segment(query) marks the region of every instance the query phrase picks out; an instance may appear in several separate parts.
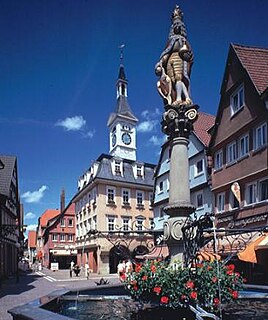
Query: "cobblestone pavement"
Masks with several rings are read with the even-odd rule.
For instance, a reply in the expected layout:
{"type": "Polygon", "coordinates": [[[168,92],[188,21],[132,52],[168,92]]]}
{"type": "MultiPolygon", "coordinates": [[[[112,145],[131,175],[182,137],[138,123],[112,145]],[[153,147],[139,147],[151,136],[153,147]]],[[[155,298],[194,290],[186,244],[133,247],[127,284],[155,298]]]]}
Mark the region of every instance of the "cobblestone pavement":
{"type": "Polygon", "coordinates": [[[11,320],[12,318],[10,314],[6,311],[17,306],[22,305],[41,297],[56,290],[63,289],[73,290],[80,289],[85,289],[91,287],[95,287],[97,282],[102,278],[109,281],[110,284],[117,284],[119,283],[117,275],[112,275],[102,276],[95,274],[90,274],[89,279],[86,278],[83,273],[78,277],[74,276],[70,279],[69,270],[60,270],[53,272],[47,269],[43,269],[42,271],[20,273],[19,282],[16,282],[16,278],[12,278],[4,281],[0,289],[0,320],[11,320]]]}

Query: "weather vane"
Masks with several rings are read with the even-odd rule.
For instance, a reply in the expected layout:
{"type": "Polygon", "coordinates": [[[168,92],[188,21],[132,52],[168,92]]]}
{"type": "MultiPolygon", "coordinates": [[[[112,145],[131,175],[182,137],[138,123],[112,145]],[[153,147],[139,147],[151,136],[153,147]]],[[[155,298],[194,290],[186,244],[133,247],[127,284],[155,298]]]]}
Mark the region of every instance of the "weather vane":
{"type": "Polygon", "coordinates": [[[120,46],[119,44],[120,54],[120,62],[122,65],[123,61],[123,50],[125,46],[125,44],[121,44],[120,46]]]}

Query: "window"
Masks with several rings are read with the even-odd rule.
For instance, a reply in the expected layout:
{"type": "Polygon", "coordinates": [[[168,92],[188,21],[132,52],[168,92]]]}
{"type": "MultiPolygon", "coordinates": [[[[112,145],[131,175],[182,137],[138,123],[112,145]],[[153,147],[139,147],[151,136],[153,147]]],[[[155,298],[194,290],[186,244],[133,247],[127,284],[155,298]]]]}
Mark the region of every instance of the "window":
{"type": "Polygon", "coordinates": [[[154,219],[153,218],[149,218],[150,224],[150,229],[153,230],[155,226],[154,221],[154,219]]]}
{"type": "Polygon", "coordinates": [[[167,191],[169,191],[170,185],[169,179],[166,180],[167,191]]]}
{"type": "Polygon", "coordinates": [[[60,234],[60,240],[61,242],[65,242],[65,234],[60,234]]]}
{"type": "Polygon", "coordinates": [[[158,189],[158,193],[164,192],[163,191],[163,181],[160,181],[159,184],[158,189]]]}
{"type": "Polygon", "coordinates": [[[259,187],[259,197],[260,201],[268,200],[268,179],[265,180],[261,181],[260,180],[259,187]]]}
{"type": "Polygon", "coordinates": [[[236,142],[233,142],[228,145],[227,146],[227,163],[231,163],[235,161],[237,158],[236,142]]]}
{"type": "Polygon", "coordinates": [[[123,220],[123,231],[129,231],[130,227],[129,225],[130,221],[130,218],[128,217],[124,217],[123,220]]]}
{"type": "Polygon", "coordinates": [[[149,202],[150,200],[149,205],[152,206],[154,201],[153,197],[153,193],[151,191],[149,194],[149,202]]]}
{"type": "Polygon", "coordinates": [[[232,191],[230,191],[229,202],[231,211],[233,209],[239,208],[239,202],[235,196],[234,195],[232,191]]]}
{"type": "Polygon", "coordinates": [[[61,227],[65,227],[65,220],[63,217],[60,221],[60,225],[61,227]]]}
{"type": "Polygon", "coordinates": [[[217,212],[224,212],[225,200],[225,194],[223,193],[219,193],[217,196],[217,212]]]}
{"type": "Polygon", "coordinates": [[[121,162],[117,160],[115,160],[115,173],[117,174],[121,174],[121,162]]]}
{"type": "Polygon", "coordinates": [[[114,202],[115,198],[115,188],[109,187],[107,189],[107,202],[110,203],[114,203],[115,201],[114,202]]]}
{"type": "Polygon", "coordinates": [[[92,222],[92,229],[95,230],[97,229],[97,216],[94,216],[92,222]]]}
{"type": "Polygon", "coordinates": [[[108,231],[114,231],[115,229],[115,217],[112,216],[108,216],[108,222],[107,220],[108,224],[108,231]]]}
{"type": "Polygon", "coordinates": [[[244,105],[244,88],[245,87],[241,86],[231,95],[231,115],[233,115],[241,109],[244,105]]]}
{"type": "Polygon", "coordinates": [[[255,181],[254,183],[248,184],[246,187],[246,204],[252,204],[257,202],[257,185],[255,181]]]}
{"type": "Polygon", "coordinates": [[[216,152],[214,158],[214,166],[215,170],[217,170],[223,167],[223,153],[221,149],[220,151],[216,152]]]}
{"type": "Polygon", "coordinates": [[[138,207],[139,205],[143,205],[144,193],[141,191],[137,191],[137,203],[138,207]]]}
{"type": "Polygon", "coordinates": [[[68,227],[73,227],[73,219],[68,219],[68,227]]]}
{"type": "Polygon", "coordinates": [[[143,229],[143,223],[144,219],[142,218],[137,218],[136,221],[136,230],[138,231],[142,231],[143,229]]]}
{"type": "Polygon", "coordinates": [[[124,204],[129,204],[129,194],[130,194],[129,190],[123,189],[122,193],[123,203],[124,204]]]}
{"type": "Polygon", "coordinates": [[[199,208],[203,207],[203,192],[200,192],[196,194],[196,207],[199,208]]]}
{"type": "Polygon", "coordinates": [[[246,135],[241,138],[240,137],[239,144],[239,158],[241,158],[248,154],[249,152],[249,137],[250,136],[246,135]]]}
{"type": "Polygon", "coordinates": [[[255,150],[259,148],[260,148],[266,144],[267,144],[267,123],[265,123],[260,126],[256,128],[255,127],[254,134],[254,148],[255,150]]]}
{"type": "Polygon", "coordinates": [[[198,161],[197,161],[195,165],[195,176],[202,174],[204,170],[203,167],[203,159],[202,159],[198,161]]]}
{"type": "Polygon", "coordinates": [[[137,165],[137,176],[140,177],[142,176],[142,165],[137,165]]]}
{"type": "Polygon", "coordinates": [[[73,242],[73,234],[68,234],[67,238],[69,242],[73,242]]]}
{"type": "Polygon", "coordinates": [[[58,234],[52,234],[52,241],[58,241],[58,234]]]}

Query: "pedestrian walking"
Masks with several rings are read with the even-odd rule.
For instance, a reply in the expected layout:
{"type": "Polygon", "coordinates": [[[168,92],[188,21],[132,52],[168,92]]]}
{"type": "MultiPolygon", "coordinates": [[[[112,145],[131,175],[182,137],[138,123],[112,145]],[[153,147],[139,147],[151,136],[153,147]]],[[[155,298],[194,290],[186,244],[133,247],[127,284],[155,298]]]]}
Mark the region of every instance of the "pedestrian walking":
{"type": "Polygon", "coordinates": [[[85,275],[88,280],[89,278],[89,266],[87,262],[85,264],[85,275]]]}

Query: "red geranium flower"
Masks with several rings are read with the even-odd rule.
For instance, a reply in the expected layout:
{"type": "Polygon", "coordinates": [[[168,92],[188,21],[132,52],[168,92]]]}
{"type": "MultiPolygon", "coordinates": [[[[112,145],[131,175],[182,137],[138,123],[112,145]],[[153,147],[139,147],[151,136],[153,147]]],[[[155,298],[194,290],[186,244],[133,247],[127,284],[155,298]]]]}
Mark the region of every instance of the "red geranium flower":
{"type": "Polygon", "coordinates": [[[192,291],[190,294],[190,298],[195,299],[197,299],[197,292],[196,291],[192,291]]]}
{"type": "Polygon", "coordinates": [[[127,278],[125,273],[123,273],[120,277],[121,280],[123,281],[127,280],[125,279],[127,278]]]}
{"type": "Polygon", "coordinates": [[[159,295],[162,289],[160,288],[162,287],[155,287],[153,288],[153,292],[154,292],[158,295],[159,295]]]}
{"type": "Polygon", "coordinates": [[[156,266],[154,265],[151,266],[151,271],[154,273],[156,270],[156,266]]]}
{"type": "Polygon", "coordinates": [[[238,292],[237,291],[233,291],[232,293],[232,297],[235,299],[239,298],[238,297],[238,292]]]}
{"type": "Polygon", "coordinates": [[[235,276],[238,277],[240,276],[240,273],[239,272],[235,272],[235,276]]]}
{"type": "Polygon", "coordinates": [[[214,305],[219,305],[220,301],[218,298],[215,298],[213,299],[214,305]]]}
{"type": "Polygon", "coordinates": [[[229,270],[226,272],[228,276],[229,274],[230,276],[233,275],[233,271],[232,270],[229,270]]]}
{"type": "Polygon", "coordinates": [[[235,269],[235,268],[234,264],[229,264],[231,265],[227,265],[226,268],[229,270],[234,271],[235,269]]]}
{"type": "Polygon", "coordinates": [[[137,281],[136,280],[132,280],[131,283],[134,287],[137,283],[137,281]]]}
{"type": "Polygon", "coordinates": [[[186,295],[181,295],[181,297],[180,297],[182,301],[184,301],[188,298],[187,297],[186,295]]]}
{"type": "Polygon", "coordinates": [[[169,299],[167,296],[162,296],[160,300],[161,303],[166,304],[168,303],[169,299]]]}
{"type": "Polygon", "coordinates": [[[134,291],[137,291],[138,289],[137,285],[134,285],[133,288],[134,291]]]}
{"type": "Polygon", "coordinates": [[[215,276],[212,277],[212,282],[215,283],[218,281],[218,278],[215,276]]]}
{"type": "Polygon", "coordinates": [[[202,268],[203,266],[203,264],[201,263],[197,263],[196,266],[198,268],[202,268]]]}
{"type": "Polygon", "coordinates": [[[187,287],[185,288],[189,288],[193,289],[194,287],[194,282],[190,280],[188,281],[187,281],[185,285],[187,287]]]}
{"type": "Polygon", "coordinates": [[[137,264],[135,268],[135,272],[140,272],[142,268],[142,265],[138,264],[137,264]]]}
{"type": "Polygon", "coordinates": [[[143,281],[146,281],[148,278],[145,274],[142,278],[143,281]]]}

